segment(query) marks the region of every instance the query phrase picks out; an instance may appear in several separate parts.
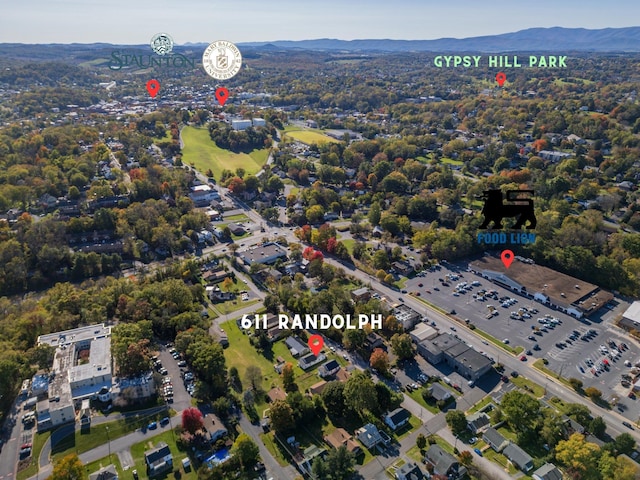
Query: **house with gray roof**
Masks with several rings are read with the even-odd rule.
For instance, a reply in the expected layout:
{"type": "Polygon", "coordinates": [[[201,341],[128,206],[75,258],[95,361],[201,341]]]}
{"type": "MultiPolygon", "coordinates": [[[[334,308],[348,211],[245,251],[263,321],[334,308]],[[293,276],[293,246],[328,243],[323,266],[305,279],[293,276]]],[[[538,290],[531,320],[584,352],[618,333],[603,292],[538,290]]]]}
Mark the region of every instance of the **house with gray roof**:
{"type": "Polygon", "coordinates": [[[477,412],[466,417],[468,429],[474,434],[478,434],[479,432],[483,431],[490,426],[490,419],[488,415],[484,412],[477,412]]]}
{"type": "Polygon", "coordinates": [[[495,429],[493,427],[489,427],[484,433],[482,437],[485,442],[495,451],[499,453],[508,445],[509,441],[503,436],[495,429]]]}
{"type": "Polygon", "coordinates": [[[451,397],[451,393],[443,386],[438,383],[433,383],[427,390],[430,395],[437,401],[446,401],[451,397]]]}
{"type": "Polygon", "coordinates": [[[546,463],[534,472],[533,471],[532,478],[535,480],[563,480],[563,476],[559,469],[555,465],[550,463],[546,463]]]}
{"type": "Polygon", "coordinates": [[[294,336],[289,336],[291,337],[286,338],[285,343],[289,350],[291,354],[294,358],[305,355],[310,352],[308,346],[303,343],[298,337],[294,336]]]}
{"type": "Polygon", "coordinates": [[[439,445],[433,444],[425,454],[425,461],[433,466],[433,473],[446,476],[450,479],[454,479],[463,478],[467,472],[466,468],[460,465],[458,459],[444,450],[439,445]]]}
{"type": "Polygon", "coordinates": [[[360,428],[355,432],[358,439],[364,446],[371,450],[383,442],[382,438],[379,431],[376,426],[371,423],[369,423],[360,428]]]}
{"type": "Polygon", "coordinates": [[[533,461],[532,457],[525,452],[517,445],[512,442],[510,442],[504,449],[502,453],[512,462],[512,464],[521,470],[526,473],[533,469],[533,461]]]}

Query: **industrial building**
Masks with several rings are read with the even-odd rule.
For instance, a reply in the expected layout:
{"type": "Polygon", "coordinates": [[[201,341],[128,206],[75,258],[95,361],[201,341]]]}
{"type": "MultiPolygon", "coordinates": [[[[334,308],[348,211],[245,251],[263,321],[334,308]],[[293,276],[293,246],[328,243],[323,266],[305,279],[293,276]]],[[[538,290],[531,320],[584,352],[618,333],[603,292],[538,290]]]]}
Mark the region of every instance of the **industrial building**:
{"type": "Polygon", "coordinates": [[[491,361],[486,356],[481,354],[457,338],[452,335],[448,334],[440,334],[430,339],[426,338],[417,343],[417,351],[422,356],[430,363],[436,365],[443,361],[449,365],[457,372],[466,378],[475,381],[491,369],[491,361]]]}

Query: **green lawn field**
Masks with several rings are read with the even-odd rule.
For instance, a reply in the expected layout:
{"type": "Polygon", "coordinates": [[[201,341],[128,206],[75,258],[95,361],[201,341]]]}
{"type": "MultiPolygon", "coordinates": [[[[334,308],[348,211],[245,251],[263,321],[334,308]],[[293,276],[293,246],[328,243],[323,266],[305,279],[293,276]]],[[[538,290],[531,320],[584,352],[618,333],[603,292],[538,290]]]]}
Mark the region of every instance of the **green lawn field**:
{"type": "Polygon", "coordinates": [[[181,133],[184,144],[182,161],[186,165],[194,164],[196,168],[203,174],[210,168],[213,172],[216,180],[220,178],[223,169],[228,169],[234,171],[241,166],[246,172],[246,174],[254,174],[258,172],[266,162],[268,155],[268,150],[264,149],[254,150],[249,153],[236,153],[220,148],[211,140],[207,129],[187,126],[182,129],[181,133]]]}
{"type": "Polygon", "coordinates": [[[287,136],[292,138],[305,144],[310,144],[314,143],[318,144],[328,142],[332,142],[337,143],[339,141],[322,133],[322,131],[317,129],[304,129],[296,127],[289,127],[285,129],[283,136],[287,136]]]}

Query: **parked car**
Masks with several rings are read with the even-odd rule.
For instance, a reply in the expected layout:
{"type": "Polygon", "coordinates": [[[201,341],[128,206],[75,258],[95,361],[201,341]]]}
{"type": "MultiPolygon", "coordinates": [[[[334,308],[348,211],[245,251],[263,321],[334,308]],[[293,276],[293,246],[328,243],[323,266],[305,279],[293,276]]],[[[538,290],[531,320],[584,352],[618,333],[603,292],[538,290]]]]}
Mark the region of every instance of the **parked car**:
{"type": "Polygon", "coordinates": [[[157,428],[157,422],[154,421],[154,422],[149,423],[147,427],[149,430],[153,430],[157,428]]]}
{"type": "Polygon", "coordinates": [[[163,426],[168,424],[169,422],[169,417],[165,417],[161,419],[159,423],[160,423],[160,426],[163,426]]]}
{"type": "Polygon", "coordinates": [[[478,448],[474,448],[474,452],[481,457],[483,456],[482,451],[478,448]]]}

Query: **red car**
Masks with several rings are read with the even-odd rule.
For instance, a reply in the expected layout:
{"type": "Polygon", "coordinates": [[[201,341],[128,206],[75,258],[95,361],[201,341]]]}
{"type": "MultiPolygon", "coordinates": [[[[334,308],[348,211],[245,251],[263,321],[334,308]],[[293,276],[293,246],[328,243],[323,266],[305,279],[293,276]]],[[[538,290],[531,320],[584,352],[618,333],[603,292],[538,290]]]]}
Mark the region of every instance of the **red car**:
{"type": "Polygon", "coordinates": [[[528,358],[524,355],[523,354],[520,358],[520,361],[526,361],[527,359],[528,358]]]}
{"type": "Polygon", "coordinates": [[[25,449],[30,448],[32,447],[32,443],[24,443],[23,445],[22,443],[21,450],[25,449]]]}

